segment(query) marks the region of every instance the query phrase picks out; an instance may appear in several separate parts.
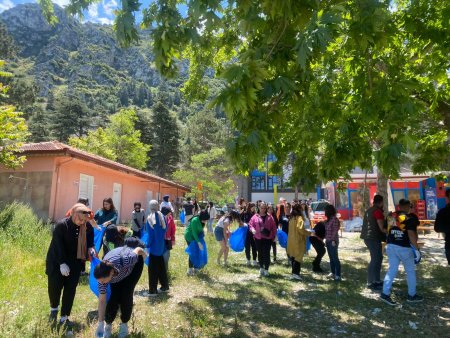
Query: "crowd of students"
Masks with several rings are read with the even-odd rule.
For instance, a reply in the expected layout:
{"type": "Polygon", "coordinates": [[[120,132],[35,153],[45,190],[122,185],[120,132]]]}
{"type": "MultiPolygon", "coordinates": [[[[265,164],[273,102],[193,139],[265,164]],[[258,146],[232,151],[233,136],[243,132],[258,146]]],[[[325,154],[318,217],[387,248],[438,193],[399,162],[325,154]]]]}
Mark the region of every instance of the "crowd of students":
{"type": "MultiPolygon", "coordinates": [[[[143,271],[144,261],[148,264],[149,287],[146,296],[153,297],[170,290],[167,275],[170,252],[175,242],[176,229],[172,206],[166,195],[161,204],[155,200],[150,201],[148,214],[144,210],[140,202],[136,202],[131,214],[132,223],[130,228],[117,225],[118,215],[111,198],[104,198],[102,207],[94,215],[86,199],[80,199],[67,213],[67,217],[56,223],[46,259],[46,273],[48,277],[48,292],[50,303],[50,321],[68,333],[72,332],[72,324],[69,319],[79,279],[86,261],[99,254],[94,245],[94,232],[102,231],[102,236],[103,259],[92,272],[98,283],[99,297],[98,311],[99,319],[96,335],[100,337],[111,337],[112,324],[120,308],[121,322],[119,329],[119,338],[128,335],[128,324],[132,311],[134,289],[143,271]],[[57,321],[59,309],[61,317],[57,321]]],[[[259,278],[268,276],[271,263],[276,261],[277,234],[280,230],[287,235],[286,251],[291,270],[291,279],[301,280],[301,267],[309,242],[317,252],[311,267],[315,273],[324,273],[321,264],[322,257],[328,252],[329,262],[329,278],[341,282],[341,266],[339,258],[339,235],[340,225],[336,210],[331,204],[325,207],[326,221],[315,224],[311,221],[307,202],[288,202],[282,198],[276,207],[261,201],[255,203],[242,201],[236,210],[231,210],[217,220],[214,228],[212,228],[218,212],[211,201],[204,210],[188,199],[183,207],[186,217],[184,238],[188,246],[195,245],[200,251],[205,250],[204,243],[205,228],[220,244],[216,263],[228,265],[229,240],[233,227],[246,227],[244,235],[247,266],[259,266],[259,278]]],[[[415,265],[421,260],[417,240],[418,217],[411,211],[411,203],[407,200],[400,200],[398,211],[384,216],[383,199],[379,194],[373,198],[373,205],[365,213],[361,236],[370,253],[370,260],[367,272],[367,287],[380,293],[380,299],[390,305],[396,305],[396,301],[391,297],[391,288],[401,262],[404,266],[407,276],[408,291],[407,302],[419,302],[424,299],[416,293],[416,282],[415,265]],[[383,281],[381,277],[383,240],[387,242],[386,251],[389,261],[389,267],[383,281]]],[[[440,231],[448,232],[450,203],[438,213],[437,225],[440,231]]],[[[189,255],[187,275],[194,275],[196,270],[189,255]]],[[[446,194],[450,201],[450,191],[446,194]]]]}

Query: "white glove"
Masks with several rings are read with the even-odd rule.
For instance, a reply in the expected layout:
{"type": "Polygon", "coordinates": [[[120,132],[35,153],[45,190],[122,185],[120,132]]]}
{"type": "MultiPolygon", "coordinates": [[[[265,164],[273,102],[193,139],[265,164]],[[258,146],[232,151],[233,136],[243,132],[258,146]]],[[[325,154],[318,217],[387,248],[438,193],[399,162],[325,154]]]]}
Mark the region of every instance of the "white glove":
{"type": "Polygon", "coordinates": [[[63,276],[69,276],[70,272],[70,269],[68,265],[64,263],[60,265],[60,271],[63,276]]]}
{"type": "Polygon", "coordinates": [[[202,243],[198,242],[198,246],[201,251],[203,251],[204,248],[202,243]]]}
{"type": "Polygon", "coordinates": [[[104,337],[104,321],[100,321],[102,322],[98,322],[98,325],[96,331],[96,337],[104,337]]]}

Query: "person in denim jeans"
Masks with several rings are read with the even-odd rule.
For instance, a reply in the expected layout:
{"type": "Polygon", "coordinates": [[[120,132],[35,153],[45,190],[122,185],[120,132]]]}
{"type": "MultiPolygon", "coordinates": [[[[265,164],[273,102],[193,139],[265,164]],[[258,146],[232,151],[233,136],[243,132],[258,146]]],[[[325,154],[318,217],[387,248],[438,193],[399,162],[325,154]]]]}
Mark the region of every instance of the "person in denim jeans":
{"type": "Polygon", "coordinates": [[[326,246],[330,262],[330,267],[331,273],[327,276],[337,281],[341,281],[341,266],[340,261],[338,255],[338,250],[339,242],[338,233],[340,229],[340,223],[336,215],[337,213],[335,207],[332,205],[327,205],[325,208],[325,216],[327,217],[327,221],[325,222],[326,236],[325,234],[326,242],[326,246]]]}
{"type": "Polygon", "coordinates": [[[389,267],[384,279],[383,290],[380,296],[380,299],[390,305],[394,305],[398,304],[390,297],[393,282],[397,274],[400,261],[403,265],[407,276],[408,293],[407,302],[420,302],[424,298],[416,294],[416,284],[415,261],[414,254],[411,247],[418,251],[417,238],[417,227],[419,223],[418,217],[414,214],[409,212],[411,208],[411,203],[407,200],[403,199],[399,201],[400,211],[388,217],[388,233],[386,250],[389,262],[389,267]]]}
{"type": "Polygon", "coordinates": [[[384,226],[383,201],[383,197],[380,195],[375,195],[373,201],[373,206],[366,210],[364,217],[361,234],[360,236],[363,240],[370,253],[370,261],[367,272],[367,288],[374,290],[381,290],[383,283],[380,276],[383,258],[382,249],[382,242],[386,238],[384,226]]]}

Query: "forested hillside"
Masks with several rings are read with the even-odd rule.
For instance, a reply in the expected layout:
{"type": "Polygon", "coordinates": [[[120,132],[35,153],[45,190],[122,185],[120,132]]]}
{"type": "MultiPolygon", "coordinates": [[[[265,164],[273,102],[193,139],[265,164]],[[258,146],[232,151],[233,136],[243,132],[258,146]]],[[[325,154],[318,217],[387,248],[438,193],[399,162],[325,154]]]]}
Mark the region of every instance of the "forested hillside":
{"type": "MultiPolygon", "coordinates": [[[[224,135],[230,132],[221,110],[208,110],[208,103],[188,102],[183,98],[182,87],[187,77],[188,61],[183,61],[180,65],[181,72],[177,78],[169,80],[162,78],[153,65],[153,57],[148,32],[140,31],[140,43],[129,48],[121,48],[117,42],[111,26],[86,23],[67,15],[63,9],[55,5],[55,12],[59,22],[54,26],[48,25],[38,4],[24,4],[15,7],[0,14],[0,59],[7,60],[6,69],[14,75],[2,81],[9,85],[8,95],[0,100],[15,107],[22,112],[31,134],[28,140],[37,142],[56,139],[121,162],[123,155],[114,152],[132,145],[140,147],[142,151],[133,158],[122,162],[151,171],[161,176],[171,178],[174,171],[181,168],[189,170],[192,155],[210,152],[213,148],[224,148],[224,135]],[[131,134],[134,129],[139,132],[131,134]]],[[[214,96],[222,84],[211,76],[207,79],[210,95],[214,96]]],[[[195,177],[193,182],[181,182],[196,187],[199,177],[195,177]]],[[[235,186],[228,181],[226,193],[235,186]]],[[[217,160],[224,165],[224,156],[217,160]]]]}

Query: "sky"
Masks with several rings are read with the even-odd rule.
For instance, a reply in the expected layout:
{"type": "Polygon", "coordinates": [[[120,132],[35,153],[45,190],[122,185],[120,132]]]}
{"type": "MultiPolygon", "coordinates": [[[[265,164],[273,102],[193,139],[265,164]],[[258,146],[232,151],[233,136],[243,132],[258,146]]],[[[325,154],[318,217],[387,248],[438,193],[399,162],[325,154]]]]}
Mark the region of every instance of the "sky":
{"type": "MultiPolygon", "coordinates": [[[[118,8],[120,4],[120,0],[100,0],[98,3],[91,5],[87,11],[85,11],[83,21],[88,21],[96,23],[105,24],[112,24],[114,16],[113,11],[118,8]]],[[[26,3],[36,3],[36,0],[0,0],[0,13],[13,7],[19,4],[26,3]]],[[[69,3],[69,0],[53,0],[54,3],[59,5],[59,6],[63,7],[69,3]]],[[[141,5],[142,4],[141,8],[146,8],[152,0],[140,0],[141,5]]],[[[139,21],[141,16],[140,13],[136,13],[136,18],[139,23],[139,21]]]]}

